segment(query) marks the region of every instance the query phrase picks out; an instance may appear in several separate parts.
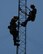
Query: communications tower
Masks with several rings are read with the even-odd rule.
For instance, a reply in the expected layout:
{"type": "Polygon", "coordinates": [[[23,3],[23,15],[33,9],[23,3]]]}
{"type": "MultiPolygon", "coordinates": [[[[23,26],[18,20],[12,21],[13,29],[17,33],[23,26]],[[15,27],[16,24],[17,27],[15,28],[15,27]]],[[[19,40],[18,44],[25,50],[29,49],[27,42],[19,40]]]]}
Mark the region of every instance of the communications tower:
{"type": "Polygon", "coordinates": [[[26,54],[26,27],[21,26],[19,23],[21,23],[26,20],[27,17],[26,14],[23,14],[20,9],[21,9],[25,12],[27,13],[27,7],[26,9],[27,4],[27,0],[19,0],[18,3],[18,18],[19,16],[18,24],[19,36],[18,38],[20,39],[20,44],[19,42],[20,46],[17,46],[16,53],[17,54],[26,54]]]}
{"type": "Polygon", "coordinates": [[[9,25],[8,28],[10,31],[10,32],[13,36],[14,44],[16,47],[16,54],[26,54],[26,25],[28,21],[30,21],[34,22],[35,20],[36,15],[37,11],[37,9],[36,9],[34,4],[29,7],[33,10],[30,10],[27,6],[27,0],[18,0],[18,16],[14,16],[12,19],[10,23],[10,27],[9,25]],[[28,8],[30,12],[28,13],[30,14],[27,14],[27,10],[28,8]],[[23,24],[21,23],[26,22],[23,24]],[[27,18],[27,16],[28,16],[28,17],[27,18]],[[16,23],[16,21],[17,21],[17,22],[16,23]],[[17,25],[16,26],[16,24],[17,24],[17,25]],[[25,25],[25,26],[24,27],[24,25],[25,25]]]}

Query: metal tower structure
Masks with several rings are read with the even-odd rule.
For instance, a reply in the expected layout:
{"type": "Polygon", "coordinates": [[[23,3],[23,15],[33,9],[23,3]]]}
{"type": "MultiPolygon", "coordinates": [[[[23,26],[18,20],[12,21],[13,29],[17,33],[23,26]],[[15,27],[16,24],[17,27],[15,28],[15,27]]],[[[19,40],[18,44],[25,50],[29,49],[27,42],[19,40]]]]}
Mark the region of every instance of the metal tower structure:
{"type": "Polygon", "coordinates": [[[29,20],[29,21],[34,21],[35,19],[36,12],[37,11],[34,5],[31,5],[31,8],[34,9],[32,11],[27,7],[27,0],[18,0],[18,16],[15,16],[11,19],[10,25],[8,26],[8,28],[10,30],[10,32],[13,35],[13,41],[14,41],[14,44],[18,48],[16,49],[16,54],[26,54],[26,26],[22,26],[22,24],[24,22],[28,23],[26,22],[27,21],[29,20]],[[30,11],[31,15],[29,15],[27,14],[27,8],[30,11]],[[28,18],[30,17],[30,19],[28,19],[26,20],[27,16],[30,16],[28,18]],[[31,13],[31,12],[33,12],[31,13]],[[33,17],[31,18],[31,17],[33,17]],[[16,25],[16,24],[18,24],[16,25]],[[32,13],[33,13],[33,14],[32,13]],[[26,20],[26,21],[25,21],[26,20]]]}
{"type": "Polygon", "coordinates": [[[20,9],[21,9],[25,12],[27,13],[27,7],[26,9],[27,4],[27,0],[19,0],[18,3],[18,18],[19,16],[18,25],[19,34],[18,38],[20,39],[20,44],[19,42],[20,46],[17,46],[16,53],[17,54],[26,54],[26,27],[21,26],[20,23],[24,22],[25,21],[27,17],[26,14],[22,13],[20,9]]]}
{"type": "MultiPolygon", "coordinates": [[[[22,26],[22,23],[25,22],[26,19],[28,14],[27,13],[27,9],[29,9],[29,12],[30,10],[27,6],[27,0],[18,0],[18,16],[14,16],[10,23],[9,27],[8,25],[8,29],[9,29],[11,34],[13,35],[14,45],[18,48],[16,50],[16,54],[26,54],[26,26],[22,26]],[[17,23],[17,27],[16,25],[17,23]],[[15,25],[15,29],[14,27],[15,25]],[[17,22],[16,23],[16,21],[17,21],[17,22]],[[13,25],[13,26],[12,27],[12,25],[13,25]],[[15,30],[15,31],[14,32],[14,30],[15,30]]],[[[33,11],[34,12],[31,11],[33,14],[32,16],[32,14],[29,16],[33,18],[27,19],[28,22],[28,20],[33,21],[34,21],[35,18],[34,13],[36,16],[36,9],[34,9],[36,7],[33,5],[31,5],[31,7],[34,11],[35,10],[35,12],[33,11]]]]}

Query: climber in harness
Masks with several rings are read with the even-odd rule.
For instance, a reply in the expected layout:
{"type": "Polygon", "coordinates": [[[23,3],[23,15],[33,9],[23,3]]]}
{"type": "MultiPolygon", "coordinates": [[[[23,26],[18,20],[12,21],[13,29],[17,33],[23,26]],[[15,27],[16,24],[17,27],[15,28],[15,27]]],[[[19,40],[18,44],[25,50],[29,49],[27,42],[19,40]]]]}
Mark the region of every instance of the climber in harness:
{"type": "Polygon", "coordinates": [[[19,45],[18,33],[17,27],[18,25],[16,23],[18,19],[18,18],[19,17],[15,16],[11,19],[10,26],[8,26],[8,28],[10,31],[10,33],[13,37],[14,45],[20,46],[19,45]]]}
{"type": "Polygon", "coordinates": [[[34,22],[35,20],[36,15],[37,11],[37,10],[34,5],[33,3],[30,7],[32,10],[29,9],[29,11],[30,11],[28,15],[26,12],[22,11],[22,9],[20,9],[22,13],[26,14],[28,17],[25,21],[21,23],[21,26],[25,27],[26,26],[28,21],[30,21],[34,22]]]}

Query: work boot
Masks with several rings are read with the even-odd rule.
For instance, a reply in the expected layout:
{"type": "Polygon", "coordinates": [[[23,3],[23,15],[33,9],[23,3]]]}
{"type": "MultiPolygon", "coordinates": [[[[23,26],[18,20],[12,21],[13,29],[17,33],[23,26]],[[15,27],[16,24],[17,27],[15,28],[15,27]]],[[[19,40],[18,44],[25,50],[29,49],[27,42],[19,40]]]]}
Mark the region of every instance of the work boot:
{"type": "Polygon", "coordinates": [[[16,42],[20,42],[20,40],[16,40],[16,42]]]}
{"type": "Polygon", "coordinates": [[[20,46],[20,44],[18,43],[14,43],[15,46],[20,46]]]}
{"type": "Polygon", "coordinates": [[[26,24],[26,22],[23,22],[22,21],[21,26],[26,27],[27,22],[26,24]]]}

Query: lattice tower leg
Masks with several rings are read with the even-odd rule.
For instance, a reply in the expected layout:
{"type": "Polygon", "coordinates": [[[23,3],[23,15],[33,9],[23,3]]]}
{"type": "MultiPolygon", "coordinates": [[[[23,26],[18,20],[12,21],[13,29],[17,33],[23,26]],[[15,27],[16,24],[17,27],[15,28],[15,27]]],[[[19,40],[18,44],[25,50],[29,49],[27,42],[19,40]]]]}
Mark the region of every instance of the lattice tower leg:
{"type": "MultiPolygon", "coordinates": [[[[20,46],[17,46],[17,54],[26,54],[26,27],[24,27],[19,24],[19,36],[20,42],[20,46]]],[[[18,10],[19,22],[21,23],[25,21],[27,17],[26,14],[23,14],[20,9],[20,8],[25,12],[27,12],[26,8],[27,2],[27,0],[19,0],[19,6],[18,4],[19,9],[18,10]]]]}

